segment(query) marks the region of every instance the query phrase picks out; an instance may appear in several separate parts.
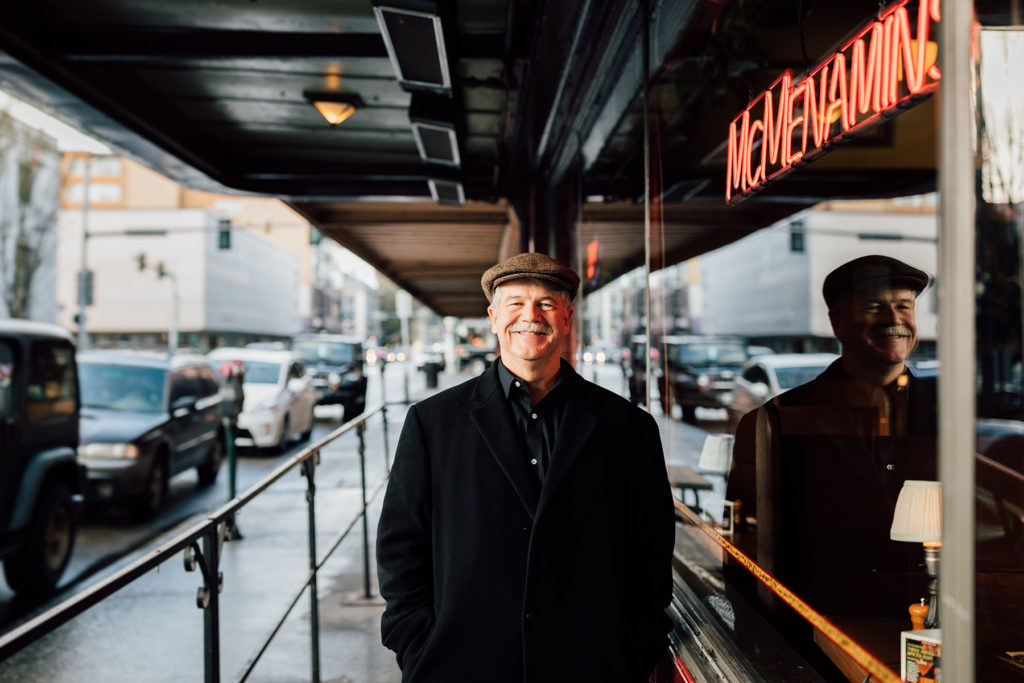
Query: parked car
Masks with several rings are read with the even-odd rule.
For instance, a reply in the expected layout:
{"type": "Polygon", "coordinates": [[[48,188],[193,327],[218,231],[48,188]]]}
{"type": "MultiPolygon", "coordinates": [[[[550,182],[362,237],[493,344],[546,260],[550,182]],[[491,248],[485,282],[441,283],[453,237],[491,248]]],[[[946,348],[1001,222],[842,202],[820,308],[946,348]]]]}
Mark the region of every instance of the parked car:
{"type": "Polygon", "coordinates": [[[72,554],[82,501],[83,471],[75,460],[79,437],[79,394],[74,348],[71,335],[55,325],[9,319],[0,321],[0,556],[8,586],[16,592],[28,594],[49,592],[55,587],[72,554]]]}
{"type": "Polygon", "coordinates": [[[197,469],[200,486],[208,486],[215,481],[226,450],[218,379],[202,355],[190,352],[123,350],[91,350],[78,354],[82,403],[80,429],[79,461],[85,466],[87,479],[86,500],[101,502],[128,502],[140,515],[151,515],[165,502],[170,478],[191,468],[197,469]]]}
{"type": "Polygon", "coordinates": [[[498,356],[497,346],[491,345],[485,345],[481,337],[480,344],[468,343],[455,346],[455,354],[458,361],[460,374],[467,372],[471,375],[480,375],[498,356]]]}
{"type": "Polygon", "coordinates": [[[835,353],[782,353],[757,356],[747,361],[741,373],[735,380],[735,385],[726,402],[729,424],[735,426],[744,415],[780,393],[807,382],[816,377],[838,357],[835,353]]]}
{"type": "Polygon", "coordinates": [[[308,374],[299,355],[292,351],[242,348],[220,348],[207,353],[207,359],[211,366],[219,367],[226,362],[240,362],[245,366],[242,378],[242,391],[243,401],[234,433],[235,444],[282,451],[295,436],[304,441],[310,437],[313,429],[316,398],[312,376],[308,374]]]}
{"type": "Polygon", "coordinates": [[[343,421],[350,420],[364,412],[367,384],[367,379],[364,370],[365,359],[361,340],[343,335],[318,333],[298,335],[292,339],[292,350],[305,365],[311,375],[317,405],[341,405],[343,409],[343,421]]]}
{"type": "Polygon", "coordinates": [[[716,408],[725,408],[723,400],[732,390],[745,362],[748,358],[746,340],[741,337],[697,335],[666,335],[657,342],[664,361],[657,370],[659,388],[668,388],[660,393],[660,401],[665,415],[671,415],[671,405],[676,404],[681,407],[683,421],[695,423],[697,407],[716,408]]]}

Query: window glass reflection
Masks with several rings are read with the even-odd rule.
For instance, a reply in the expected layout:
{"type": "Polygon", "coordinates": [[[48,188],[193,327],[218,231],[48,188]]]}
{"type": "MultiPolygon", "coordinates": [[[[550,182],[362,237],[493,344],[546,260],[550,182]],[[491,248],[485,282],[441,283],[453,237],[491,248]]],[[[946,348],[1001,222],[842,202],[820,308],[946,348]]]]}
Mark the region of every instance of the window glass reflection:
{"type": "Polygon", "coordinates": [[[1001,3],[978,3],[980,25],[977,30],[974,102],[978,124],[977,247],[977,449],[975,475],[976,507],[976,656],[977,680],[1024,680],[1024,662],[1015,656],[1024,640],[1024,530],[1024,407],[1022,403],[1021,231],[1024,226],[1024,98],[1024,31],[1020,27],[1020,10],[1001,3]]]}

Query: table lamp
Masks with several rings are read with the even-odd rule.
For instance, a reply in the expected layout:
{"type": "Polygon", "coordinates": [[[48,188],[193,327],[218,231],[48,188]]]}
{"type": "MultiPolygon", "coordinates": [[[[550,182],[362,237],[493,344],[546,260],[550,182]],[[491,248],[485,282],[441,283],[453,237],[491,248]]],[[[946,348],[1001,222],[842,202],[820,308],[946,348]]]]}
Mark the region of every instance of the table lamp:
{"type": "Polygon", "coordinates": [[[907,480],[900,491],[895,508],[890,534],[891,540],[923,543],[924,549],[926,570],[930,580],[928,586],[928,608],[924,623],[925,628],[931,629],[939,626],[937,598],[939,551],[941,547],[941,484],[935,481],[907,480]]]}
{"type": "Polygon", "coordinates": [[[708,434],[703,445],[698,465],[698,469],[703,471],[723,474],[729,472],[731,464],[733,436],[729,434],[708,434]]]}

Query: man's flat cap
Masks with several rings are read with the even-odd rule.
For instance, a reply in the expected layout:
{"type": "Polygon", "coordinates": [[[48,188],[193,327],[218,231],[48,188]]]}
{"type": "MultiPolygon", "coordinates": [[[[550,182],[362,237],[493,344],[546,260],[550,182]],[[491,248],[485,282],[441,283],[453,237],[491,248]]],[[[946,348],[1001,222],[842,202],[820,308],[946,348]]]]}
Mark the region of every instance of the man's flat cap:
{"type": "Polygon", "coordinates": [[[488,301],[491,302],[495,288],[505,282],[518,279],[533,278],[549,282],[569,293],[571,299],[575,298],[580,280],[579,276],[570,268],[541,253],[529,252],[509,257],[488,269],[481,278],[481,285],[488,301]]]}
{"type": "Polygon", "coordinates": [[[844,295],[877,287],[879,285],[904,288],[912,290],[918,295],[929,286],[931,279],[926,272],[890,257],[879,255],[869,255],[852,260],[836,268],[825,278],[823,286],[823,295],[827,305],[831,308],[844,295]]]}

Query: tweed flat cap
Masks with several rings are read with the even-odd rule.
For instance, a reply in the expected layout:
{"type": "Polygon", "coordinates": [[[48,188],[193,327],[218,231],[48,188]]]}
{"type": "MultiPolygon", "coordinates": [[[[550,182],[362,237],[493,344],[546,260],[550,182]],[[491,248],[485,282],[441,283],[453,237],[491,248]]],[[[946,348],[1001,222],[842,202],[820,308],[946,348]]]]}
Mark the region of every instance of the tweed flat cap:
{"type": "Polygon", "coordinates": [[[580,278],[572,269],[541,253],[520,253],[502,261],[485,271],[481,279],[481,285],[488,301],[492,300],[494,288],[505,282],[517,279],[532,278],[547,281],[568,292],[571,300],[575,298],[579,286],[580,278]]]}
{"type": "Polygon", "coordinates": [[[891,257],[879,255],[870,255],[854,259],[838,267],[826,276],[823,285],[823,296],[830,310],[843,295],[884,284],[912,289],[918,295],[929,286],[931,279],[928,273],[891,257]]]}

